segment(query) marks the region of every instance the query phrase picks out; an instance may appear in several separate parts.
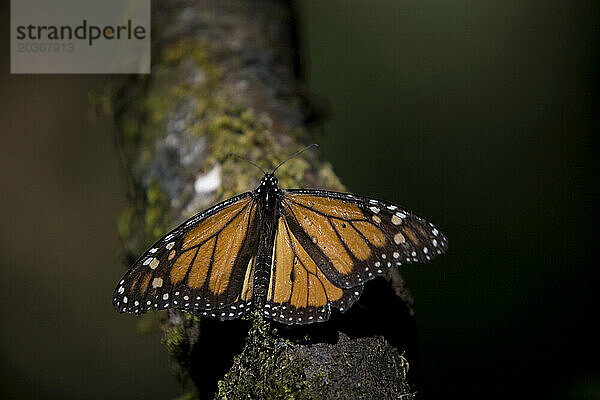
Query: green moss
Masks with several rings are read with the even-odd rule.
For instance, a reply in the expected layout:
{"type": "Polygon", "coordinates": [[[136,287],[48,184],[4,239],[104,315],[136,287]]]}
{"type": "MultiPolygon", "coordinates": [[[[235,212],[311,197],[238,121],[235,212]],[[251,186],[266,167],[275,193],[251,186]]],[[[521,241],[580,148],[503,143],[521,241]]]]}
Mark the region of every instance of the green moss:
{"type": "Polygon", "coordinates": [[[342,191],[346,191],[345,186],[341,182],[333,170],[332,165],[328,162],[324,162],[321,167],[319,171],[319,179],[322,183],[324,187],[330,188],[332,190],[342,191]]]}
{"type": "Polygon", "coordinates": [[[233,365],[229,372],[218,383],[218,390],[216,398],[221,400],[246,398],[251,399],[309,399],[305,391],[306,385],[302,363],[289,348],[289,342],[276,336],[276,331],[257,313],[253,317],[253,326],[249,333],[244,350],[240,355],[235,357],[233,365]]]}
{"type": "Polygon", "coordinates": [[[169,228],[171,224],[171,221],[169,217],[169,206],[166,197],[162,192],[157,182],[153,182],[146,190],[146,198],[147,202],[145,206],[145,213],[144,220],[146,228],[146,232],[152,241],[156,240],[162,236],[169,228]]]}
{"type": "Polygon", "coordinates": [[[184,386],[188,378],[188,369],[191,364],[191,354],[195,343],[198,337],[200,328],[200,318],[186,313],[178,313],[176,316],[176,322],[171,320],[171,323],[164,325],[164,334],[162,340],[162,344],[166,349],[170,357],[171,363],[171,368],[174,374],[184,386]]]}
{"type": "Polygon", "coordinates": [[[97,95],[96,104],[103,109],[111,110],[117,122],[124,158],[135,173],[144,170],[153,157],[154,153],[153,141],[165,132],[167,118],[184,102],[192,98],[197,99],[197,105],[191,104],[197,116],[194,120],[202,122],[193,130],[199,134],[205,134],[207,121],[212,120],[214,116],[206,114],[209,108],[215,109],[213,100],[215,88],[219,86],[222,74],[216,66],[209,61],[205,45],[192,40],[184,40],[168,45],[153,53],[153,75],[146,77],[141,76],[125,85],[125,88],[119,91],[113,88],[107,89],[113,101],[113,107],[107,107],[105,97],[97,95]],[[190,76],[202,76],[196,80],[190,78],[190,76]]]}
{"type": "Polygon", "coordinates": [[[220,70],[214,64],[210,62],[206,49],[206,44],[195,40],[185,39],[165,46],[157,56],[155,63],[165,67],[175,68],[185,61],[190,60],[203,69],[207,76],[208,82],[215,82],[220,81],[222,75],[220,70]]]}
{"type": "Polygon", "coordinates": [[[241,108],[233,105],[227,101],[218,98],[210,102],[205,112],[210,115],[204,128],[196,126],[196,131],[201,132],[210,140],[212,152],[206,159],[206,169],[219,162],[223,169],[223,183],[216,195],[217,199],[224,199],[245,191],[254,186],[261,176],[260,172],[253,166],[236,157],[231,157],[232,153],[250,160],[267,169],[273,163],[271,158],[277,153],[278,146],[273,135],[266,126],[257,119],[254,112],[251,108],[241,108]]]}
{"type": "MultiPolygon", "coordinates": [[[[277,171],[277,175],[280,187],[285,188],[295,188],[303,186],[305,174],[311,170],[311,166],[304,158],[295,158],[288,161],[277,171]]],[[[290,155],[286,154],[278,158],[273,168],[283,161],[285,161],[285,157],[290,155]]]]}
{"type": "Polygon", "coordinates": [[[260,313],[256,312],[243,352],[234,359],[233,366],[218,384],[217,399],[267,398],[272,399],[318,399],[327,398],[336,399],[359,398],[400,398],[405,395],[411,398],[412,394],[406,380],[408,362],[381,337],[364,339],[357,342],[344,336],[336,345],[318,343],[310,345],[301,345],[278,337],[276,330],[261,318],[260,313]]]}
{"type": "MultiPolygon", "coordinates": [[[[115,100],[124,112],[119,115],[119,124],[126,150],[126,158],[134,160],[133,170],[143,171],[153,158],[154,152],[153,140],[164,132],[166,120],[183,100],[191,107],[188,111],[194,114],[189,119],[192,123],[188,131],[206,137],[209,141],[211,149],[203,167],[207,170],[217,163],[221,163],[223,168],[223,190],[218,192],[215,200],[221,200],[247,190],[255,184],[260,177],[255,168],[236,158],[228,158],[229,153],[234,153],[258,163],[265,169],[271,169],[297,149],[306,137],[304,130],[297,128],[291,134],[292,141],[283,147],[269,127],[271,122],[259,119],[253,109],[236,104],[221,88],[222,73],[218,67],[211,62],[205,44],[195,40],[182,40],[167,45],[155,54],[155,62],[150,80],[133,88],[129,97],[115,100]],[[193,74],[201,76],[200,83],[188,78],[193,74]],[[195,102],[189,103],[191,97],[195,102]]],[[[298,187],[310,165],[300,159],[292,162],[279,172],[282,187],[298,187]]],[[[159,216],[150,211],[146,217],[152,221],[159,216]]]]}
{"type": "Polygon", "coordinates": [[[198,317],[185,313],[187,314],[181,314],[181,320],[176,324],[171,324],[167,330],[166,328],[162,341],[163,344],[173,359],[179,364],[187,365],[189,357],[193,344],[190,340],[189,333],[189,329],[194,328],[195,330],[194,324],[199,321],[198,317]]]}
{"type": "Polygon", "coordinates": [[[117,220],[117,227],[119,235],[123,241],[129,241],[132,236],[132,229],[134,226],[134,222],[136,215],[136,207],[130,206],[123,211],[122,211],[117,220]]]}

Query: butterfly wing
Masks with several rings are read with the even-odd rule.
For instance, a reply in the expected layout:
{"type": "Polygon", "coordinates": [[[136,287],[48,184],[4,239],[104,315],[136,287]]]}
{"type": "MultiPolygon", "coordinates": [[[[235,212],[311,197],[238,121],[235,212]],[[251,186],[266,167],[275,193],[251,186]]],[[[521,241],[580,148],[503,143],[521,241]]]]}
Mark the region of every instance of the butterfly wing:
{"type": "Polygon", "coordinates": [[[194,216],[156,242],[149,250],[138,259],[118,284],[113,296],[113,304],[119,312],[143,313],[151,309],[177,308],[198,315],[209,315],[225,319],[235,318],[247,310],[252,298],[252,266],[256,251],[258,237],[256,205],[252,193],[248,192],[216,205],[194,216]]]}
{"type": "Polygon", "coordinates": [[[276,320],[286,323],[307,323],[327,320],[332,306],[344,311],[361,295],[364,282],[386,273],[390,268],[407,263],[427,262],[446,251],[448,243],[446,238],[436,226],[398,205],[345,193],[316,190],[285,190],[275,244],[267,311],[276,320]]]}
{"type": "Polygon", "coordinates": [[[279,219],[275,238],[271,271],[271,278],[267,295],[267,299],[264,309],[264,314],[279,322],[287,324],[300,324],[325,321],[329,319],[331,306],[342,310],[349,308],[362,294],[362,285],[350,288],[344,288],[334,284],[323,272],[318,263],[319,259],[311,255],[312,242],[307,242],[306,237],[290,227],[292,223],[289,214],[283,214],[279,219]]]}

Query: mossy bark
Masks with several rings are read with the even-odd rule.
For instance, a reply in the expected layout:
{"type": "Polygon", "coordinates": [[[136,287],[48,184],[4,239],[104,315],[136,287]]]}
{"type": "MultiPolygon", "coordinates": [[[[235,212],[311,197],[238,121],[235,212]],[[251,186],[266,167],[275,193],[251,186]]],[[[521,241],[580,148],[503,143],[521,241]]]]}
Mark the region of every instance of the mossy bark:
{"type": "MultiPolygon", "coordinates": [[[[233,152],[269,169],[311,141],[304,127],[308,110],[296,92],[295,55],[292,14],[288,3],[268,0],[232,0],[222,1],[173,0],[153,3],[153,57],[152,74],[133,77],[113,93],[110,105],[119,133],[119,145],[131,184],[131,207],[122,214],[118,226],[128,254],[136,255],[170,228],[203,208],[256,186],[261,174],[251,165],[227,154],[233,152]],[[199,178],[213,176],[210,185],[199,178]]],[[[178,311],[159,313],[165,344],[181,376],[190,376],[196,388],[187,395],[227,399],[250,398],[411,398],[413,394],[407,382],[408,361],[400,353],[414,344],[414,324],[407,306],[382,279],[377,290],[385,296],[371,296],[371,303],[384,302],[381,306],[369,306],[368,290],[354,312],[334,316],[330,322],[297,328],[277,326],[255,315],[243,320],[224,322],[198,318],[178,311]],[[404,321],[400,335],[385,318],[404,321]]],[[[301,156],[290,161],[277,172],[281,187],[313,187],[344,190],[329,164],[311,150],[301,156]]]]}

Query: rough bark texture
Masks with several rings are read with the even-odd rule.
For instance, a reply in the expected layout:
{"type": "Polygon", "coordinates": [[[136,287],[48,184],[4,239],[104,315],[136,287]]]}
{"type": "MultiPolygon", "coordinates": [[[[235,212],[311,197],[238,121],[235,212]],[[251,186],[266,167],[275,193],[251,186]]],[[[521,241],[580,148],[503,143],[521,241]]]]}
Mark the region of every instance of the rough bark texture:
{"type": "MultiPolygon", "coordinates": [[[[308,113],[296,91],[294,35],[290,7],[286,2],[263,0],[243,0],[211,1],[171,0],[153,3],[153,62],[151,75],[134,77],[113,93],[111,108],[120,134],[119,145],[131,184],[132,204],[122,215],[118,225],[129,255],[137,255],[172,226],[211,204],[255,187],[262,175],[248,163],[227,155],[232,151],[269,169],[311,141],[303,128],[308,113]]],[[[415,334],[411,311],[383,279],[369,283],[361,301],[346,314],[333,316],[330,322],[297,328],[276,325],[256,316],[224,323],[175,311],[159,313],[165,344],[181,376],[189,376],[195,385],[189,397],[232,399],[245,398],[298,398],[333,399],[412,398],[413,394],[406,380],[408,362],[399,352],[407,351],[410,359],[415,334]]],[[[277,172],[281,187],[312,187],[344,190],[329,164],[313,151],[309,151],[290,161],[277,172]]],[[[141,320],[154,321],[152,312],[141,320]]]]}

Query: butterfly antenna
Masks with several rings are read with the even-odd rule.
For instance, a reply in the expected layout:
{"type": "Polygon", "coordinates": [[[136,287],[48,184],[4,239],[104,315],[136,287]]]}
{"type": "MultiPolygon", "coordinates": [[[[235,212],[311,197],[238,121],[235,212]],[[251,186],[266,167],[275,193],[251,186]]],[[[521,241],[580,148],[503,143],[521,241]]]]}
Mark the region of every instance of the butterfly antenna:
{"type": "Polygon", "coordinates": [[[318,144],[314,143],[310,145],[309,145],[302,149],[298,151],[287,159],[280,163],[272,172],[273,175],[275,173],[277,169],[290,160],[298,156],[305,151],[313,147],[319,147],[318,144]]]}
{"type": "Polygon", "coordinates": [[[249,160],[234,153],[229,153],[226,158],[229,156],[234,156],[239,158],[240,159],[245,161],[259,169],[262,173],[266,175],[268,173],[258,165],[250,160],[249,160]]]}

